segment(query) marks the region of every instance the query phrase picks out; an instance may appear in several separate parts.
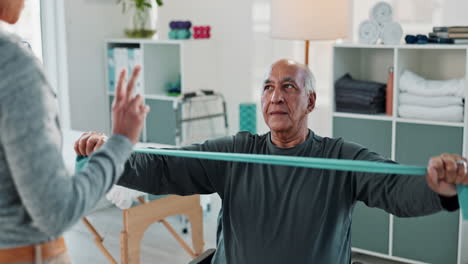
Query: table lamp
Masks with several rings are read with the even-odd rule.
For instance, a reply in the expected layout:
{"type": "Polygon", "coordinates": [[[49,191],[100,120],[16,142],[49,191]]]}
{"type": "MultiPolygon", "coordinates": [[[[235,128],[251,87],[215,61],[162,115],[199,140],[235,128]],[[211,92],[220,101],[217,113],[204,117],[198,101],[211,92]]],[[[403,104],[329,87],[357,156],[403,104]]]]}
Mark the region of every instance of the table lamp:
{"type": "Polygon", "coordinates": [[[345,38],[348,34],[350,22],[349,14],[350,14],[350,0],[272,0],[271,17],[271,36],[274,38],[296,40],[306,40],[305,55],[305,64],[308,65],[309,50],[310,40],[332,40],[340,38],[345,38]]]}

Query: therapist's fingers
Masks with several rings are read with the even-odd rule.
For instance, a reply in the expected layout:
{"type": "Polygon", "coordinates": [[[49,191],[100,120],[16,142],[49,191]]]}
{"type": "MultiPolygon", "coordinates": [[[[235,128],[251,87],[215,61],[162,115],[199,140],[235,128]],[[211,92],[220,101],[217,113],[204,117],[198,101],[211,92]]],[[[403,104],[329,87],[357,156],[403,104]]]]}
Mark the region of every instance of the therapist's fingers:
{"type": "Polygon", "coordinates": [[[139,94],[135,96],[130,102],[129,108],[131,111],[135,111],[136,113],[140,112],[140,106],[144,104],[144,100],[142,96],[139,94]]]}
{"type": "Polygon", "coordinates": [[[120,104],[126,97],[126,90],[124,87],[125,83],[125,79],[127,74],[125,69],[123,69],[120,73],[119,78],[116,89],[115,98],[113,104],[116,105],[120,104]]]}
{"type": "Polygon", "coordinates": [[[135,66],[134,70],[133,70],[131,78],[127,86],[126,95],[126,100],[127,102],[130,101],[133,96],[133,92],[135,88],[136,83],[136,79],[137,79],[139,74],[141,70],[141,67],[139,66],[135,66]]]}

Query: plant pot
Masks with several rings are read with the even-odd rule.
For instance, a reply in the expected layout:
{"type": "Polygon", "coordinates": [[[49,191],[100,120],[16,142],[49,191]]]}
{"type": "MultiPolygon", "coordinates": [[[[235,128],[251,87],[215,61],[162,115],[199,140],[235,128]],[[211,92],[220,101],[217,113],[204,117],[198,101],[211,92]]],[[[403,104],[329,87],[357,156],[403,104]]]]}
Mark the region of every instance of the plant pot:
{"type": "Polygon", "coordinates": [[[133,30],[126,29],[125,32],[126,37],[131,38],[152,38],[156,32],[156,30],[146,29],[131,29],[133,30]]]}
{"type": "Polygon", "coordinates": [[[124,31],[126,37],[131,38],[152,38],[155,34],[157,32],[156,27],[157,9],[157,5],[153,4],[152,8],[148,8],[144,10],[140,10],[133,7],[130,18],[129,25],[124,31]]]}

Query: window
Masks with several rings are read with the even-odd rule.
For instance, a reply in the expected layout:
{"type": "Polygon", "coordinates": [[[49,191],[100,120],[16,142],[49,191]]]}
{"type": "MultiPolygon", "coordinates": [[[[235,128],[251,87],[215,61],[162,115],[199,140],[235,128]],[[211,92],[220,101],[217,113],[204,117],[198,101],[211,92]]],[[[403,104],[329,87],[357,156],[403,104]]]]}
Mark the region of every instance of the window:
{"type": "Polygon", "coordinates": [[[22,39],[30,44],[33,51],[36,55],[42,62],[42,44],[41,29],[40,4],[40,0],[25,0],[25,7],[22,13],[19,21],[15,25],[11,25],[2,22],[1,27],[5,30],[16,34],[22,38],[22,39]]]}

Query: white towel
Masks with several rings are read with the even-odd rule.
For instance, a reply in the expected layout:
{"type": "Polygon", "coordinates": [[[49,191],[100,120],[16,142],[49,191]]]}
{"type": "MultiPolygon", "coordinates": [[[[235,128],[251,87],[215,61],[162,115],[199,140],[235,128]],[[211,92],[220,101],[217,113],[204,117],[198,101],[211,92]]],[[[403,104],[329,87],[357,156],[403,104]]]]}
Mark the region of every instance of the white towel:
{"type": "Polygon", "coordinates": [[[417,95],[428,96],[435,96],[454,95],[465,98],[465,79],[438,80],[427,80],[416,74],[410,71],[404,71],[400,78],[399,87],[400,91],[405,92],[409,92],[417,95]]]}
{"type": "Polygon", "coordinates": [[[380,36],[381,32],[381,28],[377,22],[373,20],[366,20],[362,22],[361,22],[359,26],[359,42],[365,44],[376,44],[380,36]]]}
{"type": "Polygon", "coordinates": [[[413,118],[425,120],[439,121],[452,122],[463,122],[463,117],[464,107],[460,106],[434,107],[429,107],[409,105],[400,105],[398,108],[399,116],[405,118],[413,118]]]}
{"type": "Polygon", "coordinates": [[[381,34],[382,40],[385,45],[399,45],[403,36],[403,29],[401,25],[399,23],[395,22],[389,22],[383,24],[383,29],[381,34]]]}
{"type": "Polygon", "coordinates": [[[114,204],[119,208],[123,210],[130,208],[132,206],[133,202],[138,200],[138,197],[147,195],[146,194],[146,193],[141,192],[127,188],[116,185],[114,185],[111,189],[106,195],[107,199],[114,204]]]}
{"type": "Polygon", "coordinates": [[[410,93],[400,93],[399,98],[399,104],[406,105],[424,106],[429,107],[443,107],[447,106],[458,105],[463,106],[463,98],[455,96],[425,96],[417,95],[410,93]]]}
{"type": "Polygon", "coordinates": [[[378,2],[378,3],[374,5],[372,9],[370,11],[370,17],[371,19],[376,21],[380,24],[384,24],[392,21],[393,19],[393,10],[392,6],[388,3],[384,2],[378,2]]]}

